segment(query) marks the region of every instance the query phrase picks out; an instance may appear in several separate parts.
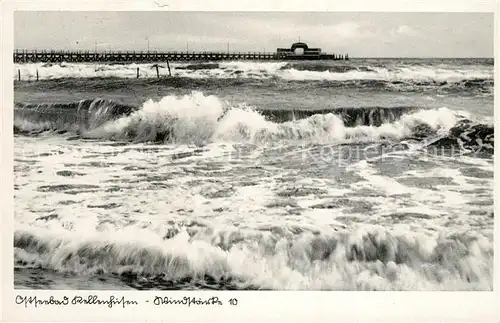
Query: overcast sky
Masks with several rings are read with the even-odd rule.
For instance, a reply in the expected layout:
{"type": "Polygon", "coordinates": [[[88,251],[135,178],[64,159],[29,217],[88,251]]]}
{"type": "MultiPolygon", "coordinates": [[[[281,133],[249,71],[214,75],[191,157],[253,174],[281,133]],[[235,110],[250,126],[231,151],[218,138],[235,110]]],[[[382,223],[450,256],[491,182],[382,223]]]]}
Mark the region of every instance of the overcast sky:
{"type": "Polygon", "coordinates": [[[277,47],[287,47],[299,39],[312,47],[319,47],[330,53],[348,53],[353,57],[493,57],[493,13],[394,13],[284,12],[67,12],[56,11],[52,12],[15,12],[14,48],[23,49],[70,49],[101,50],[147,50],[149,41],[150,50],[227,50],[228,43],[231,51],[275,51],[277,47]]]}

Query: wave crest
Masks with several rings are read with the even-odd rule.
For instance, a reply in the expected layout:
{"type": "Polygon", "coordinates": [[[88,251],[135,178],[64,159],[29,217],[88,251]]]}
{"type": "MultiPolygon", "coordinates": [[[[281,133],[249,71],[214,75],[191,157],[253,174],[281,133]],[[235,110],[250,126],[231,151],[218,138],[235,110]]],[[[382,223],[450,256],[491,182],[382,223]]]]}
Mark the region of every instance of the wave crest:
{"type": "Polygon", "coordinates": [[[207,278],[220,285],[230,281],[236,288],[289,289],[330,289],[368,290],[405,289],[415,284],[424,288],[457,289],[470,289],[472,285],[479,289],[491,289],[491,278],[492,246],[485,237],[465,233],[439,237],[414,234],[392,234],[380,227],[373,226],[353,232],[343,231],[316,234],[312,232],[293,233],[286,228],[270,231],[214,231],[201,228],[175,229],[163,238],[142,231],[126,237],[127,232],[116,232],[112,241],[98,236],[74,238],[17,230],[14,235],[15,258],[16,268],[35,267],[53,270],[60,273],[71,273],[87,275],[117,274],[136,287],[154,281],[166,286],[183,281],[206,284],[207,278]],[[131,243],[130,236],[138,237],[131,243]]]}
{"type": "Polygon", "coordinates": [[[287,140],[304,140],[308,142],[374,142],[384,140],[421,139],[432,137],[434,145],[447,143],[464,148],[486,144],[493,146],[494,141],[493,126],[473,122],[466,117],[446,108],[434,109],[422,109],[415,107],[394,107],[390,108],[376,107],[311,110],[261,110],[241,104],[236,106],[220,100],[217,96],[205,95],[199,91],[189,95],[179,96],[167,96],[158,101],[148,100],[139,108],[118,104],[112,101],[100,100],[87,100],[65,105],[27,105],[17,104],[15,112],[15,133],[35,133],[48,130],[60,132],[74,131],[88,138],[119,140],[131,140],[137,142],[193,143],[200,144],[218,141],[264,143],[287,140]]]}
{"type": "MultiPolygon", "coordinates": [[[[173,62],[170,66],[173,77],[196,79],[271,79],[275,78],[291,81],[322,81],[337,82],[368,86],[372,84],[404,85],[416,87],[423,86],[435,86],[460,89],[477,88],[489,89],[493,87],[493,70],[490,65],[478,64],[469,66],[462,63],[438,64],[420,64],[385,62],[364,62],[348,63],[336,62],[332,63],[318,62],[265,62],[236,61],[232,62],[211,62],[183,63],[173,62]]],[[[141,78],[157,78],[156,71],[152,64],[93,64],[67,63],[53,64],[31,63],[29,64],[15,64],[15,77],[18,69],[21,73],[23,80],[35,80],[38,74],[41,79],[118,77],[119,78],[136,78],[139,67],[141,78]]],[[[160,75],[168,75],[166,64],[159,64],[160,75]]]]}

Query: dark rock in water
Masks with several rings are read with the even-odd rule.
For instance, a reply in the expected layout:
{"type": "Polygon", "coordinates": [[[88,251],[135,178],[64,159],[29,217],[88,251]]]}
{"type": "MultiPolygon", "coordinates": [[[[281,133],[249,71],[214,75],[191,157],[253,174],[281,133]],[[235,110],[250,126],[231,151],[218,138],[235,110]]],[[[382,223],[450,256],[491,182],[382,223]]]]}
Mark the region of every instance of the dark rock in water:
{"type": "Polygon", "coordinates": [[[494,134],[494,128],[483,124],[479,124],[474,126],[470,129],[472,131],[466,134],[475,138],[480,138],[484,140],[487,140],[492,139],[487,136],[493,136],[494,134]]]}
{"type": "Polygon", "coordinates": [[[494,127],[484,124],[477,124],[471,125],[470,121],[469,123],[463,122],[459,122],[457,125],[450,129],[450,134],[468,142],[472,144],[476,144],[478,139],[483,141],[487,141],[493,143],[494,127]]]}
{"type": "Polygon", "coordinates": [[[431,135],[435,135],[436,134],[436,130],[432,129],[432,127],[427,124],[423,123],[420,123],[412,128],[413,137],[419,139],[421,139],[427,137],[431,135]]]}
{"type": "Polygon", "coordinates": [[[466,119],[459,121],[457,124],[450,129],[450,134],[456,137],[459,137],[461,133],[462,133],[472,126],[471,125],[472,121],[467,119],[466,119]]]}
{"type": "Polygon", "coordinates": [[[452,147],[457,145],[458,144],[456,138],[453,138],[449,136],[438,139],[437,141],[436,141],[432,143],[432,146],[439,147],[452,147]]]}
{"type": "Polygon", "coordinates": [[[458,147],[472,150],[478,152],[491,154],[494,150],[494,127],[490,125],[478,123],[474,123],[470,120],[465,119],[460,121],[450,129],[448,135],[432,143],[432,146],[452,148],[453,147],[458,147]]]}

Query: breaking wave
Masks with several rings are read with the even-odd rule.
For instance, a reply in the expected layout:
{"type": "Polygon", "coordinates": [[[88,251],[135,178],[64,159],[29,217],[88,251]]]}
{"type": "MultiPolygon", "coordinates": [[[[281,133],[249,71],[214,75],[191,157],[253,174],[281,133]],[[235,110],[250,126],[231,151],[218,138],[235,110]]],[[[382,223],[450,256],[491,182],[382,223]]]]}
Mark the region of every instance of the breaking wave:
{"type": "MultiPolygon", "coordinates": [[[[328,82],[328,86],[369,87],[384,87],[398,91],[410,91],[416,88],[438,88],[445,91],[458,91],[478,89],[482,92],[492,93],[494,85],[492,66],[482,64],[472,65],[415,65],[402,63],[395,65],[352,63],[296,62],[292,63],[280,62],[218,62],[182,63],[175,62],[170,64],[172,76],[176,78],[223,80],[231,79],[250,80],[262,80],[277,79],[291,81],[315,81],[328,82]]],[[[137,78],[137,69],[140,70],[140,78],[157,78],[156,68],[149,64],[96,64],[64,63],[54,64],[33,63],[29,64],[15,64],[15,78],[19,69],[22,80],[34,80],[38,77],[42,79],[83,78],[137,78]]],[[[161,76],[168,75],[168,65],[159,63],[159,72],[161,76]]]]}
{"type": "Polygon", "coordinates": [[[178,96],[167,96],[158,101],[148,100],[140,108],[119,104],[113,101],[98,99],[66,104],[50,104],[36,105],[16,104],[14,126],[14,133],[32,135],[47,131],[62,132],[73,132],[87,138],[141,142],[189,143],[202,144],[219,141],[238,142],[249,142],[262,144],[278,141],[306,140],[312,142],[358,142],[397,141],[405,139],[428,140],[428,144],[441,146],[448,145],[469,149],[480,147],[492,152],[494,143],[494,129],[493,125],[472,121],[469,117],[446,108],[434,109],[421,109],[417,107],[374,107],[313,110],[262,110],[242,104],[235,106],[221,100],[215,96],[206,96],[200,92],[194,92],[190,95],[178,96]]]}
{"type": "Polygon", "coordinates": [[[320,64],[312,62],[302,62],[298,63],[293,64],[289,63],[281,67],[280,70],[291,70],[293,69],[299,71],[306,71],[325,72],[325,71],[337,73],[344,73],[352,71],[367,72],[376,72],[372,67],[366,66],[359,66],[343,64],[330,65],[320,64]]]}
{"type": "Polygon", "coordinates": [[[292,228],[275,228],[271,230],[236,231],[232,230],[213,230],[204,227],[172,228],[166,231],[164,237],[146,232],[117,232],[105,239],[100,235],[79,236],[57,235],[44,232],[16,230],[14,237],[14,250],[15,268],[35,268],[52,270],[62,274],[95,275],[117,275],[130,286],[140,289],[156,288],[175,289],[190,287],[225,289],[266,289],[365,290],[473,289],[492,290],[492,276],[493,246],[488,238],[468,232],[433,237],[422,234],[405,234],[391,233],[379,226],[368,226],[353,232],[343,230],[319,233],[306,230],[300,232],[292,228]]]}

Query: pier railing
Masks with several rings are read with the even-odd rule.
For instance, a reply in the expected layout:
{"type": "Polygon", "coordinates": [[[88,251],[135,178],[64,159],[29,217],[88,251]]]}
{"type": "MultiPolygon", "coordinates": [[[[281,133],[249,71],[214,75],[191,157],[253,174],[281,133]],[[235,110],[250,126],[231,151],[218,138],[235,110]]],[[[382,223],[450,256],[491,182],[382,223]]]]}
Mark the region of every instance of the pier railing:
{"type": "MultiPolygon", "coordinates": [[[[52,50],[15,50],[13,57],[14,63],[47,62],[45,63],[68,62],[124,62],[128,63],[141,62],[184,61],[210,61],[233,60],[247,60],[270,61],[282,60],[291,58],[275,52],[213,52],[205,51],[201,52],[185,51],[170,51],[166,52],[154,51],[74,51],[52,50]]],[[[316,57],[309,57],[306,59],[317,59],[340,60],[348,59],[348,55],[327,54],[323,54],[316,57]]],[[[300,57],[295,57],[295,59],[300,59],[300,57]]]]}

